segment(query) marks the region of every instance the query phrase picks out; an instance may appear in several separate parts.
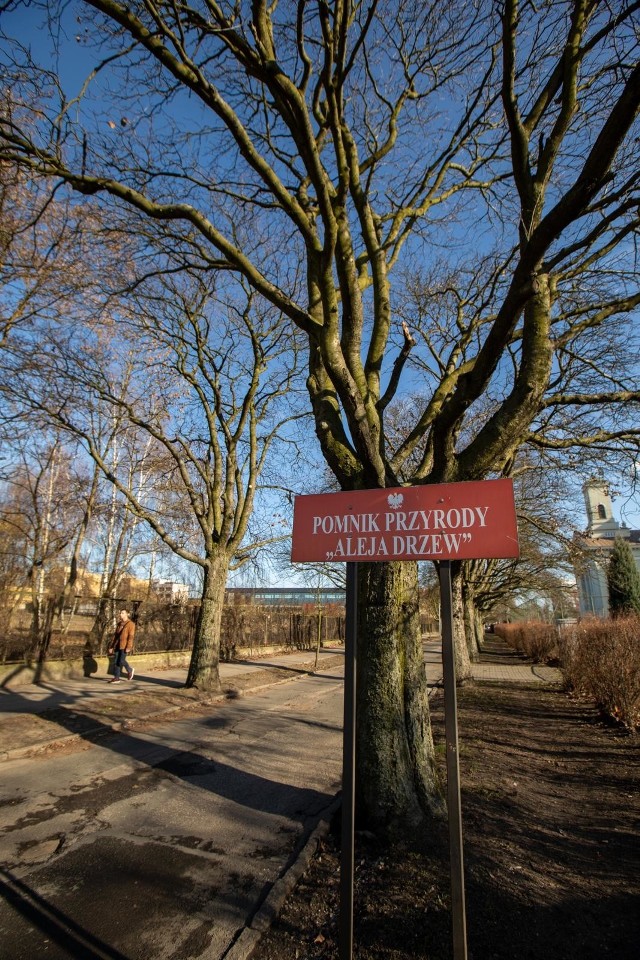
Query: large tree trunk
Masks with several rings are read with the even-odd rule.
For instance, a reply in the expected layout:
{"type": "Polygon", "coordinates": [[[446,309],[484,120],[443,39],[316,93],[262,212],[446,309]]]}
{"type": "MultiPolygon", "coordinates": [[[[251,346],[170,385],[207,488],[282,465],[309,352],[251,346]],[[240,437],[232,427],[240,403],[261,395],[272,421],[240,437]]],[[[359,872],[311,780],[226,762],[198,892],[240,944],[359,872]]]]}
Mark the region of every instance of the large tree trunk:
{"type": "Polygon", "coordinates": [[[229,559],[224,555],[212,558],[204,571],[204,581],[200,609],[196,626],[194,642],[190,664],[186,682],[186,687],[194,687],[200,690],[216,692],[220,690],[219,664],[220,650],[220,635],[223,605],[228,574],[229,559]]]}
{"type": "Polygon", "coordinates": [[[451,564],[452,596],[454,653],[456,682],[460,684],[471,677],[471,665],[466,637],[464,604],[463,597],[463,568],[461,563],[457,561],[451,564]]]}
{"type": "Polygon", "coordinates": [[[484,619],[482,613],[474,603],[475,627],[476,646],[478,651],[478,657],[482,651],[484,640],[484,619]]]}
{"type": "Polygon", "coordinates": [[[357,699],[357,777],[356,794],[358,822],[373,829],[392,833],[396,827],[419,822],[426,815],[440,815],[444,809],[435,764],[427,695],[426,677],[419,619],[417,565],[411,562],[359,564],[357,699]]]}
{"type": "Polygon", "coordinates": [[[474,602],[473,595],[469,592],[463,589],[464,612],[466,640],[469,656],[471,661],[477,660],[480,653],[480,649],[478,624],[480,618],[474,602]]]}

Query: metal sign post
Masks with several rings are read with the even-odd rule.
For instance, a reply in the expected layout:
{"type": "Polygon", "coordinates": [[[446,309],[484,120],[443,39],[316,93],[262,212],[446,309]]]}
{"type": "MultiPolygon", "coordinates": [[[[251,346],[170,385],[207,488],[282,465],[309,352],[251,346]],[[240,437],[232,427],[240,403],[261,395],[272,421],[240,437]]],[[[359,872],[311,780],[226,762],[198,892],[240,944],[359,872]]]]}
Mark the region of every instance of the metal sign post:
{"type": "Polygon", "coordinates": [[[519,556],[513,484],[508,478],[492,480],[306,495],[295,498],[291,560],[295,562],[346,562],[347,577],[343,756],[339,960],[351,960],[353,944],[354,835],[355,805],[357,582],[357,563],[427,559],[440,562],[449,820],[451,865],[454,960],[467,960],[460,791],[458,759],[457,718],[450,560],[508,558],[519,556]]]}
{"type": "Polygon", "coordinates": [[[451,561],[440,561],[439,570],[441,605],[441,620],[443,672],[445,704],[445,728],[449,840],[454,960],[467,960],[466,922],[461,805],[459,765],[456,683],[455,668],[451,574],[451,561]]]}
{"type": "Polygon", "coordinates": [[[339,939],[339,960],[351,960],[353,945],[353,896],[355,849],[354,835],[355,815],[355,761],[356,739],[356,649],[357,627],[357,570],[356,563],[346,563],[346,604],[343,748],[341,851],[339,939]]]}

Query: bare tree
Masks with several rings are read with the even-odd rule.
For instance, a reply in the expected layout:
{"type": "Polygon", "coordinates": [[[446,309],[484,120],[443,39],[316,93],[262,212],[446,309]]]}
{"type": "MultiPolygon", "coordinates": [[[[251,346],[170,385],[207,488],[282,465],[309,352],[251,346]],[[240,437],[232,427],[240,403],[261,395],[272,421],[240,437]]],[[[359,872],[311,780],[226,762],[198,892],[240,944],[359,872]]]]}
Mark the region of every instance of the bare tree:
{"type": "Polygon", "coordinates": [[[46,612],[63,582],[69,546],[77,535],[81,522],[79,493],[86,478],[73,467],[73,449],[64,443],[59,435],[43,433],[40,437],[23,438],[20,451],[15,451],[3,480],[3,495],[0,510],[3,532],[1,549],[6,561],[11,558],[13,571],[20,571],[20,575],[10,578],[15,595],[23,587],[29,597],[32,612],[31,633],[34,650],[42,642],[45,630],[46,612]]]}
{"type": "Polygon", "coordinates": [[[209,290],[210,278],[162,275],[119,302],[108,301],[111,312],[89,329],[78,321],[70,333],[67,317],[46,325],[37,347],[16,340],[12,352],[12,393],[78,439],[113,486],[113,504],[107,516],[105,572],[109,575],[101,593],[112,597],[128,564],[127,554],[136,525],[143,521],[176,556],[202,570],[202,597],[187,685],[207,689],[219,689],[219,652],[221,616],[228,571],[282,534],[264,525],[258,541],[249,538],[251,516],[267,456],[284,425],[295,415],[290,387],[296,372],[295,347],[277,312],[237,285],[223,294],[209,290]],[[105,419],[114,421],[105,445],[105,419]]]}
{"type": "MultiPolygon", "coordinates": [[[[152,552],[157,545],[156,537],[149,543],[141,534],[141,528],[148,528],[129,506],[128,496],[140,499],[157,496],[150,438],[132,427],[120,412],[103,403],[96,406],[87,422],[98,456],[93,458],[94,471],[92,485],[86,500],[82,531],[91,523],[92,568],[100,574],[98,593],[100,601],[91,637],[99,652],[104,653],[107,645],[106,640],[113,632],[117,614],[116,601],[121,595],[121,583],[142,555],[152,552]],[[105,479],[105,466],[118,481],[118,485],[105,479]]],[[[64,430],[82,440],[81,436],[63,419],[64,430]]],[[[75,573],[72,562],[69,573],[69,583],[75,573]]],[[[46,414],[56,420],[54,411],[46,414]]]]}
{"type": "Polygon", "coordinates": [[[26,329],[38,318],[61,315],[71,310],[80,297],[89,297],[85,253],[82,241],[83,231],[93,219],[93,212],[80,205],[73,205],[63,198],[54,197],[24,171],[5,163],[0,163],[0,350],[4,346],[15,328],[26,329]]]}
{"type": "Polygon", "coordinates": [[[575,490],[565,470],[535,449],[523,449],[512,465],[511,474],[514,480],[518,517],[520,557],[509,560],[476,560],[465,563],[461,583],[461,602],[468,650],[472,659],[477,655],[483,636],[483,622],[498,606],[514,611],[525,596],[536,595],[541,598],[560,595],[573,579],[575,511],[575,490]]]}
{"type": "MultiPolygon", "coordinates": [[[[87,20],[78,33],[96,54],[96,77],[107,72],[120,100],[85,111],[46,73],[51,97],[40,119],[29,112],[27,95],[3,117],[0,157],[105,203],[128,204],[196,245],[201,262],[234,270],[308,337],[310,400],[324,457],[344,489],[478,479],[506,471],[524,442],[563,449],[597,440],[604,447],[637,444],[637,390],[630,366],[609,364],[601,341],[629,337],[628,318],[640,300],[634,266],[639,171],[636,127],[640,96],[637,0],[625,0],[614,9],[599,0],[559,0],[552,4],[415,2],[411,0],[295,4],[198,2],[159,7],[148,1],[86,0],[87,20]],[[423,260],[432,279],[424,288],[426,307],[414,330],[395,313],[407,277],[391,282],[402,260],[410,272],[423,260]],[[384,429],[387,408],[418,376],[423,401],[402,435],[392,442],[384,429]],[[300,263],[304,270],[303,294],[290,277],[300,263]],[[492,399],[479,419],[477,404],[492,399]]],[[[359,809],[369,822],[382,828],[439,808],[420,644],[415,567],[384,563],[360,566],[359,809]]],[[[6,84],[33,78],[33,65],[16,42],[6,48],[6,84]]]]}

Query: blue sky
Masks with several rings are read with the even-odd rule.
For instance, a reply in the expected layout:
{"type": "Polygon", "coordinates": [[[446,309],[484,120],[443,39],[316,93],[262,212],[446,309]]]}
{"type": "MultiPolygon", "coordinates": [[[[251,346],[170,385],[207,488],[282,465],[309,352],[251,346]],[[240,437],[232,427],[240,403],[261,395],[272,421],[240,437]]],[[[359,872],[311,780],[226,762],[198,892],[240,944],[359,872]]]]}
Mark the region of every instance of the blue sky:
{"type": "MultiPolygon", "coordinates": [[[[85,44],[84,37],[90,34],[90,14],[85,6],[72,3],[65,6],[60,37],[60,56],[56,63],[51,60],[51,66],[59,72],[68,98],[77,95],[82,82],[94,64],[96,54],[85,44]],[[79,9],[82,13],[78,20],[79,9]]],[[[3,15],[2,26],[7,33],[17,36],[25,43],[31,44],[35,58],[50,58],[52,49],[51,39],[39,20],[40,14],[32,8],[19,7],[15,12],[3,15]]],[[[632,527],[640,527],[640,504],[637,497],[632,495],[632,480],[630,476],[621,478],[611,477],[612,485],[621,492],[614,500],[614,510],[618,518],[632,527]]],[[[99,85],[97,83],[95,104],[99,102],[99,85]]],[[[585,519],[581,503],[577,512],[585,519]]]]}

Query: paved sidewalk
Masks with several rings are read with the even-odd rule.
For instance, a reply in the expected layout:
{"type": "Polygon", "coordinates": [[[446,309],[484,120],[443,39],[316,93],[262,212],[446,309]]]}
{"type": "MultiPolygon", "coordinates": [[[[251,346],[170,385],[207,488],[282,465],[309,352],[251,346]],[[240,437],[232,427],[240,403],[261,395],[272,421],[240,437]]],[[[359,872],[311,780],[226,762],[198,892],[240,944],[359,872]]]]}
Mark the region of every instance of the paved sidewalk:
{"type": "MultiPolygon", "coordinates": [[[[220,664],[222,693],[214,694],[184,689],[187,668],[160,670],[137,669],[132,681],[123,680],[120,684],[110,684],[108,674],[86,678],[50,680],[11,689],[0,687],[0,760],[15,759],[62,746],[79,738],[90,739],[114,730],[130,729],[137,724],[187,709],[205,708],[215,702],[258,690],[267,685],[290,681],[312,671],[319,673],[343,662],[344,653],[339,647],[320,650],[317,671],[315,671],[315,651],[300,651],[273,657],[220,664]]],[[[135,656],[131,661],[135,670],[135,656]]]]}
{"type": "MultiPolygon", "coordinates": [[[[220,673],[223,693],[215,695],[185,689],[186,669],[148,670],[141,668],[132,681],[111,685],[106,674],[89,678],[52,680],[21,686],[13,690],[0,686],[0,760],[14,759],[63,746],[79,738],[89,739],[113,730],[130,729],[137,724],[183,710],[203,708],[219,700],[248,693],[270,684],[290,681],[315,669],[314,651],[296,651],[273,657],[220,664],[220,673]]],[[[487,639],[481,661],[472,665],[473,679],[484,682],[530,683],[547,684],[560,682],[560,671],[555,668],[528,663],[510,650],[497,638],[487,639]]],[[[440,685],[442,676],[440,639],[434,638],[425,642],[425,662],[428,682],[432,690],[440,685]]],[[[343,662],[344,651],[338,647],[320,650],[317,673],[343,662]]]]}
{"type": "Polygon", "coordinates": [[[512,683],[552,684],[561,682],[561,673],[559,669],[542,664],[525,663],[497,664],[485,662],[481,662],[472,664],[472,671],[473,679],[479,681],[486,681],[512,683]]]}
{"type": "MultiPolygon", "coordinates": [[[[315,670],[315,653],[307,651],[256,660],[220,664],[223,693],[213,696],[183,689],[186,669],[148,671],[141,667],[131,682],[109,685],[107,675],[79,680],[60,680],[22,686],[13,691],[0,687],[0,759],[7,760],[60,749],[80,738],[93,740],[112,730],[129,729],[150,720],[191,709],[202,710],[219,699],[241,695],[275,683],[284,683],[315,670]]],[[[292,864],[285,868],[256,912],[248,917],[237,938],[224,953],[225,960],[248,960],[261,936],[280,912],[284,901],[306,869],[321,837],[328,832],[333,814],[340,804],[337,796],[323,813],[292,864]]],[[[473,666],[473,678],[479,682],[545,684],[560,682],[560,671],[531,664],[510,651],[498,638],[487,639],[481,660],[473,666]]],[[[434,638],[424,644],[427,680],[434,693],[441,685],[442,672],[440,639],[434,638]]],[[[330,648],[320,651],[317,674],[344,662],[344,650],[330,648]]]]}
{"type": "Polygon", "coordinates": [[[496,682],[518,684],[536,684],[540,685],[558,684],[562,683],[562,674],[558,668],[542,664],[533,663],[520,654],[511,649],[503,639],[493,635],[486,635],[480,660],[472,664],[472,675],[474,680],[482,682],[496,682]]]}

